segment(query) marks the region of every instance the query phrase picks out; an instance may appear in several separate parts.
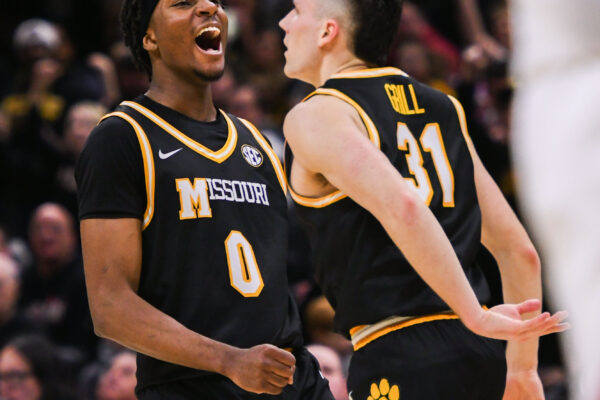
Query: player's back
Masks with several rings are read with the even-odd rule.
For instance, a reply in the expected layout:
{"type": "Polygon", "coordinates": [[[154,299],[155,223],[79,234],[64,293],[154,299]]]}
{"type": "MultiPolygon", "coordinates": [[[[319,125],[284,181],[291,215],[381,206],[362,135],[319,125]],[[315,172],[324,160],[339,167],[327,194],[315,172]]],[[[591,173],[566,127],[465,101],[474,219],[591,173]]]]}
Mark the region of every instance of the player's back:
{"type": "MultiPolygon", "coordinates": [[[[381,68],[339,74],[335,75],[306,99],[319,95],[333,96],[352,105],[361,117],[370,139],[387,157],[407,182],[431,209],[449,238],[470,281],[481,301],[485,301],[488,291],[483,276],[475,264],[475,258],[480,246],[481,217],[475,188],[473,166],[467,143],[468,138],[461,106],[457,101],[416,81],[396,68],[381,68]]],[[[316,199],[307,198],[292,192],[300,218],[311,232],[318,281],[336,311],[336,328],[344,333],[359,325],[371,324],[392,316],[419,316],[448,311],[449,307],[432,291],[413,269],[376,219],[367,211],[340,192],[316,199]]],[[[290,153],[287,166],[291,167],[290,153]]]]}

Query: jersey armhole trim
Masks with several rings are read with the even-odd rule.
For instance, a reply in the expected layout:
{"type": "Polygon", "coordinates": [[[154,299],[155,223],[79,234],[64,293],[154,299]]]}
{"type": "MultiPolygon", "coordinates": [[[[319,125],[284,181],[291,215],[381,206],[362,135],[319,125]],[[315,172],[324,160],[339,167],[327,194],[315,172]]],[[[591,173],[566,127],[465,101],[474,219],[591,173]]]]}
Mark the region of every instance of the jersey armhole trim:
{"type": "MultiPolygon", "coordinates": [[[[284,162],[284,173],[286,178],[289,191],[293,201],[297,204],[305,207],[312,208],[323,208],[340,200],[348,196],[344,194],[339,190],[337,190],[332,193],[328,195],[316,198],[311,198],[303,196],[295,192],[288,178],[287,164],[288,163],[284,162]]],[[[284,144],[284,148],[290,145],[285,140],[284,144]]],[[[284,150],[284,158],[286,157],[286,153],[284,150]]]]}
{"type": "Polygon", "coordinates": [[[448,95],[448,97],[452,102],[456,110],[460,125],[463,136],[469,147],[473,149],[473,144],[470,136],[468,130],[465,113],[464,109],[462,105],[455,97],[448,95]]]}
{"type": "Polygon", "coordinates": [[[166,121],[155,113],[143,106],[135,102],[129,101],[124,101],[120,105],[132,108],[146,117],[180,142],[197,153],[215,162],[220,163],[226,161],[236,148],[238,136],[235,126],[229,117],[222,110],[218,110],[224,117],[228,126],[228,137],[226,142],[221,149],[217,151],[213,151],[192,139],[166,121]]]}
{"type": "MultiPolygon", "coordinates": [[[[303,102],[316,95],[326,95],[335,97],[349,104],[357,111],[367,130],[370,140],[377,148],[381,149],[381,143],[379,133],[375,125],[371,119],[361,106],[348,96],[340,91],[335,89],[325,88],[319,88],[302,100],[303,102]]],[[[299,194],[294,191],[291,185],[288,184],[289,189],[292,199],[298,204],[305,207],[314,208],[323,208],[339,201],[348,196],[339,190],[337,190],[330,194],[325,196],[314,198],[306,197],[299,194]]]]}
{"type": "Polygon", "coordinates": [[[129,123],[135,131],[140,147],[143,160],[145,182],[147,202],[147,206],[142,221],[142,230],[145,230],[149,225],[153,217],[154,212],[155,178],[155,170],[152,150],[148,139],[144,130],[135,119],[123,112],[119,111],[105,115],[100,122],[110,117],[117,117],[122,119],[129,123]]]}
{"type": "Polygon", "coordinates": [[[256,140],[266,153],[272,164],[279,182],[283,191],[286,196],[287,193],[287,184],[284,171],[279,159],[274,151],[260,132],[253,124],[246,120],[238,117],[238,118],[249,130],[252,134],[256,140]]]}

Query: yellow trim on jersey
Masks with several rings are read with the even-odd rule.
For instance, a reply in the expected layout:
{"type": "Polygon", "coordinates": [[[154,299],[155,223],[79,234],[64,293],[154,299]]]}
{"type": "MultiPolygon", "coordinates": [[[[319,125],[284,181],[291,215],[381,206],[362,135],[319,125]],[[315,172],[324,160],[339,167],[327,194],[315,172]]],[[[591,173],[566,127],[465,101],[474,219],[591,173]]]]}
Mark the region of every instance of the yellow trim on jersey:
{"type": "Polygon", "coordinates": [[[260,132],[253,124],[246,120],[238,117],[239,120],[246,126],[263,149],[265,151],[273,166],[280,184],[284,193],[287,194],[287,183],[284,170],[278,157],[267,141],[260,132]]]}
{"type": "Polygon", "coordinates": [[[372,325],[366,325],[355,327],[350,330],[352,344],[355,352],[356,351],[377,339],[391,332],[396,331],[411,326],[428,322],[442,320],[447,320],[460,319],[457,315],[451,312],[419,317],[392,317],[372,325]]]}
{"type": "MultiPolygon", "coordinates": [[[[288,181],[288,186],[291,197],[294,202],[305,207],[316,208],[322,208],[334,203],[347,197],[347,195],[343,194],[341,191],[337,190],[330,194],[322,197],[316,198],[311,198],[300,195],[294,191],[292,185],[288,181]]],[[[284,162],[284,168],[286,179],[287,181],[287,169],[284,162]]],[[[286,140],[284,147],[288,145],[286,140]]]]}
{"type": "Polygon", "coordinates": [[[290,193],[292,198],[296,203],[305,207],[316,208],[322,208],[332,204],[343,199],[348,196],[338,190],[328,195],[322,197],[316,198],[311,198],[302,196],[294,192],[290,185],[290,193]]]}
{"type": "MultiPolygon", "coordinates": [[[[293,188],[289,182],[288,183],[289,191],[293,201],[298,204],[306,207],[315,208],[322,208],[334,203],[347,197],[347,195],[344,195],[341,191],[337,190],[330,194],[322,197],[316,198],[310,198],[302,196],[295,192],[293,188]]],[[[287,167],[284,161],[284,169],[286,180],[287,182],[287,167]]],[[[288,145],[286,140],[284,143],[284,148],[288,145]]],[[[285,151],[284,153],[284,159],[285,157],[285,151]]]]}
{"type": "Polygon", "coordinates": [[[118,111],[105,115],[100,122],[110,117],[117,117],[122,119],[129,123],[133,127],[139,142],[142,154],[144,169],[145,181],[147,200],[147,207],[144,214],[142,228],[143,230],[148,227],[153,217],[154,211],[155,183],[155,170],[152,150],[148,139],[143,129],[135,119],[123,112],[118,111]]]}
{"type": "Polygon", "coordinates": [[[224,146],[219,151],[213,151],[192,139],[147,108],[137,103],[129,101],[125,101],[120,105],[130,107],[141,113],[168,133],[185,145],[199,154],[209,159],[218,163],[224,162],[234,151],[236,147],[238,135],[235,126],[229,117],[221,110],[219,110],[226,120],[228,127],[228,138],[224,146]]]}
{"type": "Polygon", "coordinates": [[[457,112],[460,123],[462,133],[468,145],[472,148],[473,144],[469,134],[467,125],[465,112],[463,107],[461,103],[457,99],[452,96],[448,96],[452,102],[457,112]]]}
{"type": "Polygon", "coordinates": [[[397,68],[393,67],[384,67],[382,68],[370,68],[353,71],[345,72],[338,73],[331,76],[330,79],[349,79],[370,78],[386,76],[395,75],[401,75],[406,77],[410,76],[403,71],[397,68]]]}
{"type": "MultiPolygon", "coordinates": [[[[376,126],[362,107],[351,98],[339,90],[327,88],[319,88],[307,96],[303,101],[305,101],[316,95],[326,95],[336,97],[349,104],[358,112],[368,132],[369,138],[373,144],[379,148],[381,148],[381,143],[379,133],[376,126]]],[[[294,191],[290,184],[289,187],[292,199],[298,204],[305,207],[316,208],[323,208],[347,197],[347,195],[338,190],[328,195],[316,198],[311,198],[300,195],[294,191]]]]}

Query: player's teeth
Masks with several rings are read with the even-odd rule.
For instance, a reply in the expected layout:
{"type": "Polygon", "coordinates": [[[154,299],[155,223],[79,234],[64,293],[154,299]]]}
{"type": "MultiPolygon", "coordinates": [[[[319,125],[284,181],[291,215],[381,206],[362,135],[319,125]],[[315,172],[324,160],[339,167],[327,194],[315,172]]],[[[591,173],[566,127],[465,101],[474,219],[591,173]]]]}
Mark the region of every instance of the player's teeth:
{"type": "Polygon", "coordinates": [[[220,29],[215,27],[208,27],[206,28],[205,28],[200,32],[198,36],[200,36],[206,33],[210,36],[209,37],[213,38],[217,37],[220,33],[220,29]]]}

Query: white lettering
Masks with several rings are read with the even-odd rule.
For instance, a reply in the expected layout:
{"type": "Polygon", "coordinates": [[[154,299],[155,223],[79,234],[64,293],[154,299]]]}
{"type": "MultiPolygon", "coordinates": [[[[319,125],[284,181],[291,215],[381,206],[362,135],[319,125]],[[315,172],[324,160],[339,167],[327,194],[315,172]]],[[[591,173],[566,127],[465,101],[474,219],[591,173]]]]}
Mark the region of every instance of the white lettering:
{"type": "Polygon", "coordinates": [[[193,187],[189,178],[176,179],[176,186],[180,196],[180,219],[208,218],[212,217],[212,212],[210,206],[208,195],[208,187],[206,179],[200,178],[195,178],[193,187]]]}

